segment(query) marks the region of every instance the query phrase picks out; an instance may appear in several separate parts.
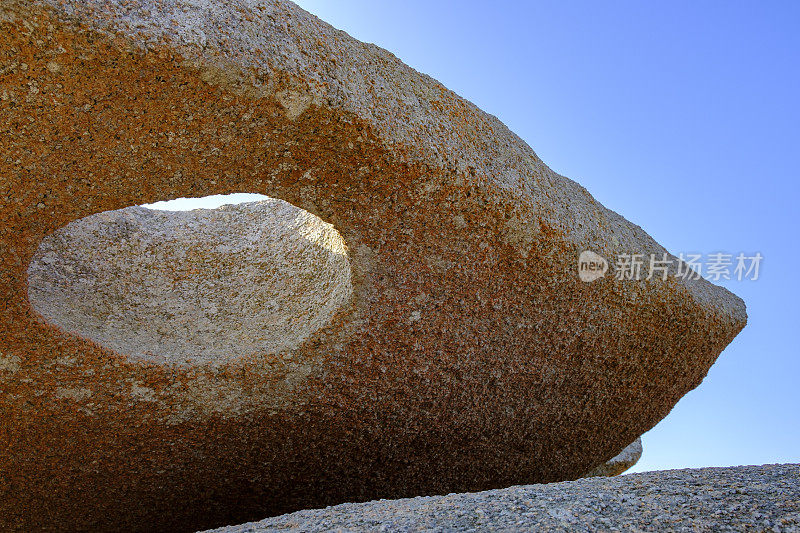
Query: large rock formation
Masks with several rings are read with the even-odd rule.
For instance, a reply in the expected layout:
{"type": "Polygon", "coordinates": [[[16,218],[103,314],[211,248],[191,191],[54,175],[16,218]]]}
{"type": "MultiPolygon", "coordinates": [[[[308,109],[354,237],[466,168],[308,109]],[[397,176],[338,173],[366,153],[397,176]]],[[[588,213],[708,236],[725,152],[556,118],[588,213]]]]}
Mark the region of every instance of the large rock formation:
{"type": "MultiPolygon", "coordinates": [[[[576,268],[579,254],[587,249],[611,261],[618,254],[661,254],[667,252],[638,227],[600,205],[578,184],[551,171],[523,141],[492,117],[375,46],[360,43],[284,0],[0,0],[0,300],[0,494],[0,529],[190,530],[346,501],[475,490],[577,477],[612,457],[666,415],[681,396],[700,383],[713,361],[746,323],[744,305],[736,296],[703,280],[670,277],[636,281],[607,276],[583,283],[576,268]],[[31,306],[27,271],[44,239],[69,223],[98,213],[166,199],[232,192],[260,193],[286,201],[333,225],[346,244],[351,292],[320,290],[314,309],[328,309],[292,343],[253,343],[226,357],[171,357],[136,348],[134,331],[112,331],[117,345],[67,324],[31,306]]],[[[30,285],[33,303],[44,282],[30,285]]],[[[137,307],[129,301],[109,314],[137,307]]],[[[63,298],[82,297],[74,286],[63,298]]]]}

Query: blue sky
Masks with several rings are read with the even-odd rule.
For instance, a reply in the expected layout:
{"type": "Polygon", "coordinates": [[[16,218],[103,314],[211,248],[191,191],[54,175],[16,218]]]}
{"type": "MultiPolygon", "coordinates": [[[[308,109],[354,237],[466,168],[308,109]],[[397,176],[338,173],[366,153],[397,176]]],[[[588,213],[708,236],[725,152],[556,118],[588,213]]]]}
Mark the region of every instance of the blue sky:
{"type": "MultiPolygon", "coordinates": [[[[549,167],[583,184],[599,201],[645,229],[673,253],[760,253],[764,256],[758,281],[735,281],[723,283],[747,302],[750,323],[719,358],[701,386],[683,398],[667,418],[644,436],[644,456],[632,471],[800,461],[800,349],[794,335],[799,323],[795,309],[800,299],[800,246],[797,201],[800,194],[796,156],[800,150],[800,2],[596,2],[564,1],[527,2],[300,0],[299,5],[359,39],[378,44],[496,116],[529,143],[549,167]]],[[[213,207],[225,201],[210,201],[201,206],[213,207]]]]}
{"type": "Polygon", "coordinates": [[[748,303],[749,325],[723,353],[701,386],[683,398],[668,417],[644,436],[644,455],[635,470],[800,461],[800,348],[797,341],[800,270],[798,156],[800,146],[800,2],[679,1],[675,2],[451,1],[300,0],[299,5],[359,39],[377,44],[498,117],[527,142],[551,168],[582,183],[600,202],[644,228],[672,252],[759,252],[764,256],[759,280],[725,283],[748,303]]]}

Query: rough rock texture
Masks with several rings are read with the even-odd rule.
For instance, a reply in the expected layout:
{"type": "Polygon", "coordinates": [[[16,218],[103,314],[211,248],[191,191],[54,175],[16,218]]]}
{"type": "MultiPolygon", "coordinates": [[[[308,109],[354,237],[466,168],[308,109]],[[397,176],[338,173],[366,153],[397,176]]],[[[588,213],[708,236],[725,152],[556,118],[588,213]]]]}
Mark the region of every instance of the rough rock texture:
{"type": "Polygon", "coordinates": [[[636,464],[642,455],[642,445],[641,438],[637,438],[635,441],[626,447],[618,454],[606,462],[597,466],[582,477],[608,476],[616,476],[624,472],[636,464]]]}
{"type": "Polygon", "coordinates": [[[800,464],[775,465],[659,471],[627,475],[610,479],[587,479],[542,485],[520,486],[486,492],[340,505],[319,510],[306,510],[261,521],[215,530],[221,533],[265,533],[273,531],[322,532],[384,531],[389,532],[417,531],[436,532],[499,531],[759,531],[792,532],[800,531],[800,464]]]}
{"type": "Polygon", "coordinates": [[[576,258],[586,248],[604,256],[665,251],[638,227],[597,203],[582,187],[548,169],[533,151],[497,120],[375,46],[360,43],[287,2],[259,0],[0,0],[0,414],[0,530],[197,530],[346,501],[478,490],[575,478],[606,461],[665,416],[682,395],[699,384],[715,359],[746,323],[744,304],[736,296],[703,280],[616,280],[611,274],[586,284],[577,277],[576,258]],[[119,353],[57,327],[31,308],[27,271],[41,242],[57,229],[88,215],[167,199],[235,192],[260,193],[289,202],[332,224],[346,241],[353,295],[329,322],[292,350],[242,355],[224,363],[160,364],[119,353]]]}
{"type": "Polygon", "coordinates": [[[175,364],[225,361],[257,353],[278,353],[295,349],[317,329],[326,325],[337,310],[351,299],[352,288],[345,244],[335,229],[315,216],[279,199],[260,202],[180,212],[156,211],[137,206],[93,215],[68,224],[43,240],[28,270],[29,298],[33,308],[53,324],[131,358],[175,364]]]}

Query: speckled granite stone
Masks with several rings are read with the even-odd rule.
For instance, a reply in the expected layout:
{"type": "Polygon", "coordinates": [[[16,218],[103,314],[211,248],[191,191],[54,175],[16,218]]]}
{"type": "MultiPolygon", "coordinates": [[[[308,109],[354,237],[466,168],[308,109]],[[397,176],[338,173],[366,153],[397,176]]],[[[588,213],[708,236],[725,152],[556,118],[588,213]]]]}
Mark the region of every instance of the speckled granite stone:
{"type": "Polygon", "coordinates": [[[375,46],[360,43],[287,2],[260,0],[0,0],[0,410],[0,530],[170,531],[200,529],[346,501],[477,490],[575,478],[607,460],[665,416],[680,397],[700,383],[714,360],[746,323],[743,301],[703,280],[618,281],[610,275],[587,284],[578,280],[578,253],[588,248],[609,259],[621,253],[664,253],[642,229],[600,205],[580,185],[551,171],[524,142],[497,120],[375,46]],[[28,268],[43,240],[56,230],[89,215],[162,200],[235,192],[259,193],[287,201],[332,224],[346,242],[353,293],[331,318],[294,349],[243,354],[224,363],[171,364],[119,352],[58,328],[33,309],[28,298],[28,268]]]}
{"type": "Polygon", "coordinates": [[[800,532],[800,464],[774,465],[658,471],[629,475],[608,479],[596,478],[541,485],[520,486],[484,492],[342,505],[318,510],[306,510],[257,522],[217,529],[217,533],[319,532],[334,531],[342,533],[367,531],[399,532],[558,531],[574,532],[611,531],[675,531],[698,532],[743,531],[800,532]]]}
{"type": "Polygon", "coordinates": [[[253,354],[291,352],[316,331],[328,324],[337,310],[350,301],[353,292],[344,240],[330,224],[284,201],[275,199],[218,208],[171,212],[134,207],[92,215],[71,223],[45,238],[28,268],[29,299],[34,309],[56,326],[134,359],[176,365],[221,364],[253,354]]]}

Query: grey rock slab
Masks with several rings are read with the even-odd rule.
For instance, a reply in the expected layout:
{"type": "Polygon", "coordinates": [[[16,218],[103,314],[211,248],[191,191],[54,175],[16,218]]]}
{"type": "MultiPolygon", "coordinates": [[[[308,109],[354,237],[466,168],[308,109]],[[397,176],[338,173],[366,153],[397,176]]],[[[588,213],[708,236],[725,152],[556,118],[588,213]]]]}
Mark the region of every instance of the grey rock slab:
{"type": "Polygon", "coordinates": [[[558,483],[521,486],[483,492],[344,504],[317,510],[306,510],[261,521],[212,530],[217,533],[264,533],[276,531],[321,532],[391,531],[412,532],[533,531],[752,531],[800,532],[800,464],[777,464],[773,465],[655,471],[609,478],[598,477],[558,483]]]}

